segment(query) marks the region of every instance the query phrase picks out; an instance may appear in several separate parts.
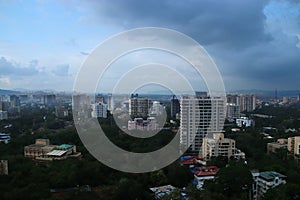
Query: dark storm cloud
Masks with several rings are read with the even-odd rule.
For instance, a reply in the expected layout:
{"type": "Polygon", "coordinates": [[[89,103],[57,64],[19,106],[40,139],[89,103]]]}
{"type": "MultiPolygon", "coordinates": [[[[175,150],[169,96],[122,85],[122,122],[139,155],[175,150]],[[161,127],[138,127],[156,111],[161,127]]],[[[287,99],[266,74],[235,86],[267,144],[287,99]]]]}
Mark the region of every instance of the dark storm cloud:
{"type": "Polygon", "coordinates": [[[22,67],[18,64],[5,58],[6,57],[1,57],[0,60],[0,69],[1,75],[8,75],[25,76],[29,76],[38,74],[38,70],[36,68],[38,61],[36,60],[32,60],[27,67],[22,67]]]}
{"type": "Polygon", "coordinates": [[[220,1],[208,0],[191,0],[179,1],[167,0],[163,1],[159,0],[147,1],[134,0],[122,1],[124,0],[114,1],[104,0],[102,1],[95,1],[91,4],[95,15],[101,22],[114,23],[129,28],[144,26],[161,26],[176,29],[198,40],[201,44],[206,45],[214,43],[224,43],[231,47],[236,47],[252,45],[256,43],[272,40],[270,36],[264,32],[264,22],[265,16],[262,11],[267,2],[264,0],[245,0],[241,1],[233,0],[220,1]]]}
{"type": "MultiPolygon", "coordinates": [[[[175,1],[167,0],[163,1],[157,0],[150,1],[130,0],[125,1],[121,0],[117,1],[101,0],[103,1],[94,1],[89,5],[91,9],[90,19],[98,22],[120,26],[126,29],[130,28],[148,26],[157,26],[171,28],[182,32],[190,36],[195,39],[208,50],[210,54],[216,61],[221,72],[224,77],[225,83],[229,88],[238,89],[248,88],[259,89],[272,89],[276,87],[286,89],[295,89],[299,87],[300,83],[299,75],[300,73],[300,49],[296,46],[299,41],[295,34],[287,33],[285,29],[285,25],[289,27],[297,25],[298,34],[300,34],[300,16],[298,22],[290,24],[289,17],[285,19],[284,23],[269,22],[264,10],[272,2],[289,4],[293,7],[298,6],[300,11],[299,4],[300,0],[227,0],[222,1],[212,0],[197,0],[175,1]]],[[[277,8],[280,15],[285,18],[283,11],[277,8]]]]}

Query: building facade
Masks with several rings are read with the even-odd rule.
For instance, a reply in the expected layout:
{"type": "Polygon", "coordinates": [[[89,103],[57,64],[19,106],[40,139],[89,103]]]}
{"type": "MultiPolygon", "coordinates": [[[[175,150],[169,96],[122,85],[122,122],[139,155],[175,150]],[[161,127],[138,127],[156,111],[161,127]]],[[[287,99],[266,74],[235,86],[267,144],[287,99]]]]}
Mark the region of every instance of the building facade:
{"type": "Polygon", "coordinates": [[[299,156],[300,152],[300,136],[294,136],[296,137],[292,137],[288,138],[288,143],[287,147],[289,152],[293,155],[295,156],[299,156]]]}
{"type": "Polygon", "coordinates": [[[136,95],[132,95],[130,99],[129,100],[129,114],[132,119],[142,117],[142,118],[146,118],[148,115],[150,107],[150,100],[147,98],[139,97],[136,95]]]}
{"type": "Polygon", "coordinates": [[[180,144],[185,148],[189,148],[190,152],[198,154],[201,152],[202,140],[207,134],[220,132],[223,128],[225,117],[225,99],[221,97],[211,97],[207,96],[207,93],[198,93],[195,95],[188,95],[180,97],[180,144]]]}
{"type": "Polygon", "coordinates": [[[260,199],[263,197],[263,196],[268,190],[278,186],[286,183],[286,176],[274,171],[266,171],[264,172],[251,172],[254,181],[252,186],[252,190],[251,199],[255,200],[260,199]]]}
{"type": "Polygon", "coordinates": [[[224,138],[224,134],[222,133],[215,133],[217,134],[213,134],[213,138],[207,138],[207,137],[203,139],[202,148],[202,158],[206,160],[208,160],[212,157],[216,157],[220,156],[229,158],[235,155],[236,150],[235,145],[235,140],[226,138],[224,138]]]}
{"type": "Polygon", "coordinates": [[[92,104],[92,114],[91,112],[92,117],[97,118],[107,118],[107,112],[108,108],[107,104],[102,103],[104,102],[100,102],[98,103],[92,104]]]}

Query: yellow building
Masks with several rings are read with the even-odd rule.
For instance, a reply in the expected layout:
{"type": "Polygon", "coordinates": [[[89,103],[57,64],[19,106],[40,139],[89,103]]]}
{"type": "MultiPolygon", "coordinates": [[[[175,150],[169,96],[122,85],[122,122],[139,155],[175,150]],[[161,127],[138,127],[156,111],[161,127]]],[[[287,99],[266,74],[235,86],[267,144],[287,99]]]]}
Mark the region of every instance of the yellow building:
{"type": "Polygon", "coordinates": [[[224,134],[222,133],[215,133],[214,135],[213,133],[213,138],[203,138],[202,147],[202,157],[207,160],[208,160],[212,157],[216,157],[221,156],[230,158],[230,157],[235,155],[236,150],[235,145],[235,140],[226,138],[224,138],[224,134]]]}
{"type": "Polygon", "coordinates": [[[300,153],[300,136],[294,136],[296,137],[292,137],[288,138],[288,145],[287,147],[289,152],[294,155],[299,155],[300,153]]]}
{"type": "Polygon", "coordinates": [[[30,158],[35,158],[48,153],[52,151],[56,146],[57,145],[50,145],[49,139],[36,139],[35,142],[35,144],[32,144],[24,147],[24,156],[30,158]]]}
{"type": "Polygon", "coordinates": [[[24,147],[24,156],[30,158],[32,158],[39,161],[63,160],[72,157],[79,158],[81,157],[81,153],[76,151],[76,147],[77,146],[68,144],[56,145],[50,145],[50,143],[48,139],[37,139],[35,143],[24,147]]]}
{"type": "Polygon", "coordinates": [[[277,142],[275,142],[267,143],[267,151],[268,155],[270,153],[276,153],[277,150],[283,149],[287,149],[288,144],[286,143],[288,143],[288,139],[286,139],[280,138],[282,139],[278,139],[277,142]]]}

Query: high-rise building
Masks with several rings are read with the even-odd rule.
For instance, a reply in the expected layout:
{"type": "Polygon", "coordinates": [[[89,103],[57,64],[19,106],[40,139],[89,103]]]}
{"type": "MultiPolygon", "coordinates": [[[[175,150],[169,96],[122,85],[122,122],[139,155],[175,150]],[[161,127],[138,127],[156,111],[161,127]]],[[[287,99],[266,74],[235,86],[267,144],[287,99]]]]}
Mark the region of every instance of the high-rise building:
{"type": "Polygon", "coordinates": [[[107,96],[107,100],[108,110],[112,112],[114,109],[114,100],[112,94],[110,94],[107,96]]]}
{"type": "Polygon", "coordinates": [[[171,100],[171,117],[175,118],[178,113],[180,113],[180,105],[179,101],[176,97],[175,95],[174,95],[171,100]]]}
{"type": "Polygon", "coordinates": [[[129,114],[132,119],[141,117],[143,118],[147,118],[149,112],[150,104],[150,100],[147,98],[138,97],[137,93],[136,95],[132,95],[130,99],[129,100],[129,114]]]}
{"type": "Polygon", "coordinates": [[[256,106],[256,99],[255,95],[249,94],[243,94],[241,95],[240,96],[240,100],[241,112],[245,111],[250,112],[254,110],[256,106]]]}
{"type": "Polygon", "coordinates": [[[44,105],[48,105],[49,106],[57,104],[56,103],[56,95],[52,94],[47,94],[49,95],[44,95],[43,100],[44,100],[43,104],[44,102],[44,105]]]}
{"type": "Polygon", "coordinates": [[[241,95],[235,94],[229,94],[225,97],[227,98],[227,102],[226,107],[227,107],[226,116],[228,118],[235,119],[240,117],[241,116],[241,112],[245,111],[249,112],[253,111],[256,107],[256,99],[255,95],[249,94],[239,94],[241,95]]]}
{"type": "Polygon", "coordinates": [[[10,101],[11,107],[20,107],[21,103],[20,105],[20,98],[19,97],[15,95],[11,95],[10,97],[10,101]]]}
{"type": "Polygon", "coordinates": [[[226,101],[224,97],[211,97],[206,94],[208,93],[196,93],[196,95],[188,95],[180,97],[180,142],[185,148],[189,148],[190,152],[199,154],[201,151],[202,141],[205,136],[210,133],[218,133],[222,131],[225,118],[225,101],[226,101]]]}
{"type": "Polygon", "coordinates": [[[107,104],[102,103],[104,102],[100,102],[98,103],[92,104],[92,114],[91,112],[92,117],[97,118],[107,118],[107,104]]]}

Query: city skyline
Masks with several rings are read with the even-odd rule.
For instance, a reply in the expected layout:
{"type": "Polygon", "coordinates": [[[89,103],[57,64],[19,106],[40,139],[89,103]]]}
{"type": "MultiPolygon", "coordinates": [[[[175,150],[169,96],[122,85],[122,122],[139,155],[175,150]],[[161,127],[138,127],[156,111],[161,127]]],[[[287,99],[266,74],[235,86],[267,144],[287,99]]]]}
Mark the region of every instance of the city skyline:
{"type": "MultiPolygon", "coordinates": [[[[300,6],[299,1],[281,0],[257,1],[245,1],[241,2],[233,0],[221,2],[211,1],[198,1],[178,2],[164,1],[142,2],[133,0],[127,3],[120,1],[111,2],[107,1],[67,1],[0,1],[0,26],[3,27],[0,36],[0,89],[17,89],[42,90],[49,89],[59,91],[71,91],[80,66],[96,46],[112,35],[133,28],[154,26],[173,29],[181,32],[191,37],[201,44],[215,61],[223,78],[227,91],[243,89],[282,90],[297,90],[299,80],[297,76],[300,70],[297,66],[300,61],[300,45],[299,41],[300,31],[300,6]]],[[[148,54],[135,53],[119,62],[119,66],[131,65],[147,60],[148,54]]],[[[122,71],[115,67],[108,75],[107,79],[117,79],[122,71]]],[[[185,64],[176,60],[172,63],[175,67],[180,67],[185,64]]],[[[162,55],[152,54],[158,60],[162,60],[162,55]]],[[[164,59],[170,60],[175,58],[163,54],[164,59]]],[[[189,76],[192,71],[184,71],[189,76]]],[[[109,92],[110,88],[106,88],[105,92],[109,92]]]]}

